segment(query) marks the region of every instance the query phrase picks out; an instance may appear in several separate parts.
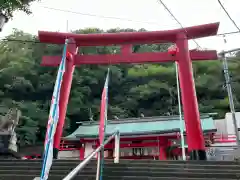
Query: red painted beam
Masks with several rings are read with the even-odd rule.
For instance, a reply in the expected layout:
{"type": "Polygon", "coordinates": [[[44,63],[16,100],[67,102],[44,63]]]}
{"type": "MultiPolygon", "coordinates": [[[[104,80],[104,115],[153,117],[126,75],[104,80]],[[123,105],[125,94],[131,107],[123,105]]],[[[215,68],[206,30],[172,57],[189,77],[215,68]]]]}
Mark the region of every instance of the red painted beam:
{"type": "MultiPolygon", "coordinates": [[[[147,155],[137,156],[133,155],[131,156],[120,156],[120,159],[132,160],[141,159],[149,159],[153,160],[154,158],[157,159],[158,159],[158,155],[147,155]]],[[[108,157],[105,159],[113,159],[113,157],[108,157]]]]}
{"type": "Polygon", "coordinates": [[[202,51],[190,50],[190,54],[191,60],[195,61],[208,60],[218,60],[218,58],[217,51],[215,50],[208,50],[202,51]]]}
{"type": "Polygon", "coordinates": [[[183,32],[187,34],[188,39],[192,39],[206,37],[216,35],[219,27],[219,22],[215,23],[207,24],[196,26],[188,27],[184,29],[180,29],[161,31],[139,32],[134,32],[112,33],[86,34],[82,34],[64,33],[57,32],[39,31],[38,34],[40,42],[58,44],[64,44],[66,38],[73,38],[76,42],[77,46],[104,46],[116,44],[148,44],[155,43],[172,42],[176,41],[177,34],[183,32]]]}
{"type": "Polygon", "coordinates": [[[64,148],[60,147],[59,150],[62,151],[73,151],[81,149],[79,148],[68,148],[70,147],[66,148],[67,147],[64,148]]]}
{"type": "Polygon", "coordinates": [[[173,136],[158,136],[160,137],[156,136],[143,137],[129,138],[123,138],[125,137],[121,138],[121,142],[126,141],[136,141],[145,140],[143,141],[152,140],[159,140],[157,139],[161,140],[170,139],[175,139],[178,137],[175,135],[171,135],[173,136]]]}
{"type": "MultiPolygon", "coordinates": [[[[133,63],[133,64],[150,63],[170,62],[175,60],[176,59],[167,53],[169,52],[151,52],[147,53],[132,53],[121,55],[123,54],[118,54],[96,55],[76,55],[75,58],[75,65],[94,64],[105,65],[112,64],[133,63]]],[[[190,51],[190,55],[192,60],[194,61],[199,60],[214,60],[218,59],[216,50],[202,51],[197,51],[193,50],[195,51],[190,51]]],[[[43,56],[43,58],[41,64],[43,66],[57,66],[59,65],[61,61],[61,57],[59,56],[43,56]]]]}
{"type": "MultiPolygon", "coordinates": [[[[140,137],[121,137],[121,142],[123,142],[123,143],[127,141],[127,142],[132,141],[143,141],[152,140],[156,140],[161,139],[159,140],[172,139],[177,139],[177,135],[174,135],[170,136],[159,136],[161,137],[156,136],[140,137]]],[[[95,139],[81,139],[81,142],[94,142],[97,140],[95,139]]]]}
{"type": "MultiPolygon", "coordinates": [[[[173,136],[169,135],[171,136],[159,136],[161,137],[156,136],[142,137],[131,137],[133,138],[127,137],[121,137],[121,143],[123,143],[131,141],[141,141],[154,140],[158,140],[159,137],[160,140],[171,139],[178,139],[177,135],[171,135],[173,136]]],[[[88,142],[96,142],[97,139],[81,139],[81,142],[85,143],[88,142]]]]}
{"type": "Polygon", "coordinates": [[[235,140],[231,140],[223,139],[221,140],[214,140],[214,143],[232,143],[237,141],[235,140]]]}
{"type": "MultiPolygon", "coordinates": [[[[120,148],[139,148],[152,147],[156,147],[158,146],[158,142],[146,142],[144,143],[130,143],[120,144],[120,148]]],[[[114,149],[115,147],[115,145],[111,143],[112,144],[109,144],[105,145],[105,148],[108,149],[114,149]]],[[[94,145],[93,148],[97,148],[98,147],[94,145]]]]}

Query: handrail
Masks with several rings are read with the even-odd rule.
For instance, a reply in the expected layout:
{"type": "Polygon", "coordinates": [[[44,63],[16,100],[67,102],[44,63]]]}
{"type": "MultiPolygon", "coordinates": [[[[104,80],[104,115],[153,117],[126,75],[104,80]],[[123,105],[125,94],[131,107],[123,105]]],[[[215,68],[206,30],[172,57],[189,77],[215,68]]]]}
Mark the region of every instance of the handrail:
{"type": "MultiPolygon", "coordinates": [[[[93,157],[103,149],[105,145],[109,143],[115,136],[115,139],[118,135],[118,139],[120,136],[120,134],[118,130],[116,131],[109,137],[94,151],[89,155],[75,168],[65,177],[64,176],[63,180],[70,180],[74,177],[75,177],[77,173],[83,169],[90,161],[93,157]]],[[[119,160],[119,155],[119,150],[117,150],[116,154],[115,152],[116,159],[118,159],[118,160],[114,161],[116,163],[118,163],[119,160]]],[[[115,146],[116,144],[116,140],[115,141],[115,146]]],[[[120,147],[115,147],[115,148],[119,148],[120,147]]],[[[119,146],[119,142],[118,145],[119,146]]]]}

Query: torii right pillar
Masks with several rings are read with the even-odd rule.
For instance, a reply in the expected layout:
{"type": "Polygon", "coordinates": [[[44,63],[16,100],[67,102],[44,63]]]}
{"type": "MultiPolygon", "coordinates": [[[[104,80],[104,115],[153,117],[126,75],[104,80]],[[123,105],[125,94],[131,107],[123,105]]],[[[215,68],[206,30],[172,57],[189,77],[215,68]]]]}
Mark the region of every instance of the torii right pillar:
{"type": "Polygon", "coordinates": [[[181,93],[183,108],[185,122],[187,137],[188,149],[191,160],[207,160],[205,149],[205,145],[203,133],[200,120],[200,116],[197,98],[195,88],[193,73],[192,62],[190,56],[188,44],[188,39],[185,33],[178,33],[176,43],[178,50],[176,53],[176,59],[178,63],[179,70],[179,74],[181,93]]]}

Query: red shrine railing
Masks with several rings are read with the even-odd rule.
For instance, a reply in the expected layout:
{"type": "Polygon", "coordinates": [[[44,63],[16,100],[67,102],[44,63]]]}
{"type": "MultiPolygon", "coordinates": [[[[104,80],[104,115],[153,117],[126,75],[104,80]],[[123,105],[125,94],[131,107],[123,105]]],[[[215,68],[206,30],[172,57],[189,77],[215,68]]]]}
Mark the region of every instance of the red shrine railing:
{"type": "Polygon", "coordinates": [[[81,148],[81,144],[78,140],[78,142],[74,142],[70,141],[61,140],[60,145],[60,149],[58,150],[62,151],[65,151],[78,150],[81,148]]]}
{"type": "Polygon", "coordinates": [[[214,137],[214,143],[231,143],[236,142],[236,135],[230,134],[227,135],[223,134],[216,134],[214,137]]]}
{"type": "MultiPolygon", "coordinates": [[[[236,142],[236,136],[233,134],[227,134],[229,135],[221,134],[215,134],[213,137],[213,143],[231,143],[236,142]]],[[[62,140],[60,144],[60,149],[61,151],[70,150],[79,150],[81,148],[81,144],[80,142],[76,142],[66,141],[62,140]]],[[[153,142],[148,142],[144,143],[139,143],[141,144],[131,143],[132,144],[124,143],[122,144],[121,148],[129,148],[133,147],[138,148],[142,147],[144,144],[144,147],[152,147],[157,145],[157,143],[153,142]]],[[[113,144],[109,144],[105,146],[108,148],[112,148],[113,146],[113,144]]]]}
{"type": "MultiPolygon", "coordinates": [[[[222,144],[225,143],[235,143],[236,141],[236,135],[232,134],[227,134],[229,135],[223,134],[215,134],[212,139],[214,141],[211,143],[215,144],[218,143],[222,144]]],[[[77,141],[72,142],[72,141],[61,140],[60,147],[59,151],[69,151],[80,150],[82,146],[81,142],[77,141]]],[[[142,143],[138,144],[134,143],[129,144],[124,142],[124,143],[119,146],[122,148],[133,148],[152,147],[156,147],[158,143],[154,142],[150,142],[142,143]]],[[[124,156],[120,158],[132,159],[145,158],[147,159],[155,157],[157,160],[158,155],[147,155],[143,157],[133,156],[124,156]]],[[[25,156],[26,159],[32,159],[41,158],[41,155],[39,154],[35,154],[37,155],[29,156],[25,156]]],[[[180,149],[176,149],[173,151],[177,154],[181,154],[181,153],[180,149]]],[[[113,146],[113,144],[109,143],[111,144],[106,145],[107,148],[112,148],[113,146]]],[[[95,148],[94,144],[93,147],[94,148],[95,148]]],[[[105,157],[108,158],[110,157],[105,157]]],[[[156,151],[155,153],[157,153],[156,151]]]]}

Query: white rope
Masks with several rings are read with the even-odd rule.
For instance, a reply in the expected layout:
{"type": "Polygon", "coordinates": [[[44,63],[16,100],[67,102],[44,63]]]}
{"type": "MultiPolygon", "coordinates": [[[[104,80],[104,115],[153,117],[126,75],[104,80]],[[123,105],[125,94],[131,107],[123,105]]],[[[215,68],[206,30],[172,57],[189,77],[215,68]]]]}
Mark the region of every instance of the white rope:
{"type": "Polygon", "coordinates": [[[177,87],[178,103],[179,112],[180,126],[181,143],[182,155],[183,160],[186,160],[185,147],[184,132],[184,128],[183,128],[184,126],[182,116],[181,101],[180,90],[179,83],[178,70],[178,66],[177,62],[175,62],[176,76],[177,87]]]}

